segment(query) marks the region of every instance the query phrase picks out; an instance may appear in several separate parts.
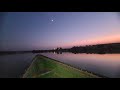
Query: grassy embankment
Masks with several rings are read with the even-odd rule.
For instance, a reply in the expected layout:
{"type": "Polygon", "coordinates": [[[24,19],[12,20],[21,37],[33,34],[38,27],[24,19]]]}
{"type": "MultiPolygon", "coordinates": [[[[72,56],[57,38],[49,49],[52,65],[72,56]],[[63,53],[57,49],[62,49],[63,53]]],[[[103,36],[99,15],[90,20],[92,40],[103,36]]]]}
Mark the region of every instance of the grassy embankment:
{"type": "Polygon", "coordinates": [[[37,55],[35,59],[33,61],[29,68],[28,68],[26,72],[23,76],[23,78],[99,78],[99,77],[90,73],[83,71],[67,65],[63,63],[57,61],[46,57],[41,55],[37,55]]]}

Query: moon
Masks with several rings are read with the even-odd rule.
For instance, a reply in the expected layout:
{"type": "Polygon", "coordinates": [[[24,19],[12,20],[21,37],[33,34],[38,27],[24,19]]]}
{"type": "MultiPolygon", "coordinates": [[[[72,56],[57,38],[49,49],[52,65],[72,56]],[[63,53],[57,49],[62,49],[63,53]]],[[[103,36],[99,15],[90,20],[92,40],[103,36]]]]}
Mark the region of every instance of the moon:
{"type": "Polygon", "coordinates": [[[53,22],[55,20],[52,19],[51,21],[53,22]]]}

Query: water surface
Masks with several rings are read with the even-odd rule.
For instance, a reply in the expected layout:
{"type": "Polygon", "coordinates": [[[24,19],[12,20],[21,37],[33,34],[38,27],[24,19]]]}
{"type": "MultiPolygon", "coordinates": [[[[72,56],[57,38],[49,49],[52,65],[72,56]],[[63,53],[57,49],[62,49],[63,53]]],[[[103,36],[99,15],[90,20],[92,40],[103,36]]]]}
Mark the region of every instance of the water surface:
{"type": "Polygon", "coordinates": [[[113,78],[120,77],[120,54],[81,54],[65,53],[61,54],[47,53],[45,53],[41,54],[49,57],[60,61],[71,65],[79,68],[87,70],[91,72],[93,72],[97,74],[113,78]]]}
{"type": "Polygon", "coordinates": [[[35,55],[36,54],[29,53],[25,54],[27,53],[23,54],[18,54],[4,55],[0,55],[0,78],[17,78],[22,77],[23,73],[24,73],[26,68],[31,64],[32,60],[35,55]]]}
{"type": "MultiPolygon", "coordinates": [[[[113,78],[120,78],[120,54],[81,54],[65,53],[60,54],[52,53],[43,53],[41,54],[46,56],[60,61],[71,65],[75,67],[83,69],[97,74],[113,78]]],[[[36,54],[30,53],[27,53],[23,54],[17,54],[5,55],[1,55],[0,58],[0,78],[17,78],[22,77],[23,73],[25,73],[25,70],[28,68],[36,54]]]]}

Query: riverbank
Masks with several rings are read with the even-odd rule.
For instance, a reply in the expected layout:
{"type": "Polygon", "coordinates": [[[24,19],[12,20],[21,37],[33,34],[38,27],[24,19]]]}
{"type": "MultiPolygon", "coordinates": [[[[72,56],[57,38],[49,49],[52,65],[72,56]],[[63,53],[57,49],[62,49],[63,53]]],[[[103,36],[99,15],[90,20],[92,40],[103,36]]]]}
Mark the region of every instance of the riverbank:
{"type": "Polygon", "coordinates": [[[23,76],[23,78],[100,78],[100,77],[91,73],[84,71],[78,69],[63,63],[53,59],[47,57],[42,55],[36,55],[36,56],[33,61],[29,68],[28,68],[23,76]]]}

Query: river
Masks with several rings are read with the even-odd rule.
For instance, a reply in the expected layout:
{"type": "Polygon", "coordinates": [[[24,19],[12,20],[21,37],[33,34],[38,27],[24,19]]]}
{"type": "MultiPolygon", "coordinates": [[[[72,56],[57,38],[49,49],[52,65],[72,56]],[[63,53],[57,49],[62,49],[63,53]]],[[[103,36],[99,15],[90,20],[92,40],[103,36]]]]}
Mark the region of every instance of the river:
{"type": "Polygon", "coordinates": [[[81,54],[65,53],[61,54],[45,53],[41,55],[44,55],[49,57],[60,61],[71,65],[75,67],[79,68],[95,73],[99,75],[105,76],[111,78],[120,78],[120,54],[84,54],[86,53],[81,54]]]}
{"type": "Polygon", "coordinates": [[[34,58],[35,54],[29,53],[26,54],[18,54],[4,55],[0,55],[0,78],[17,78],[22,77],[23,73],[25,72],[25,68],[26,70],[31,63],[33,58],[34,58]]]}
{"type": "MultiPolygon", "coordinates": [[[[75,67],[79,68],[95,73],[99,75],[101,75],[112,78],[120,78],[120,54],[83,54],[85,53],[81,54],[65,53],[60,54],[52,53],[43,53],[41,54],[46,56],[60,61],[71,65],[75,67]]],[[[25,72],[25,71],[29,66],[31,64],[32,60],[36,54],[31,53],[28,53],[24,54],[17,54],[5,55],[1,55],[0,58],[0,78],[17,78],[22,77],[22,76],[25,72]]]]}

